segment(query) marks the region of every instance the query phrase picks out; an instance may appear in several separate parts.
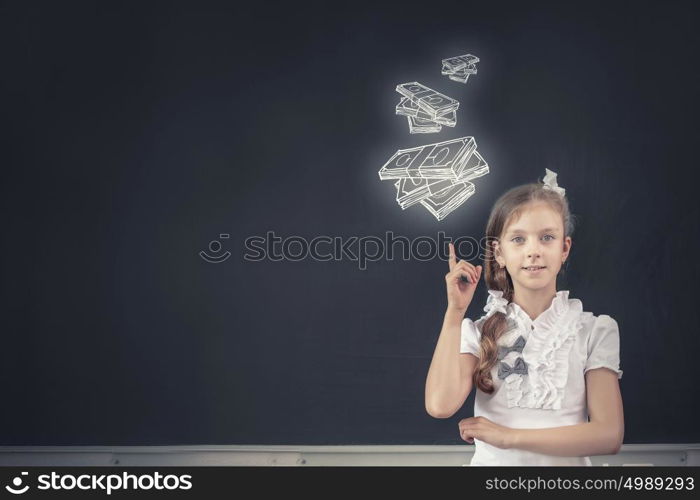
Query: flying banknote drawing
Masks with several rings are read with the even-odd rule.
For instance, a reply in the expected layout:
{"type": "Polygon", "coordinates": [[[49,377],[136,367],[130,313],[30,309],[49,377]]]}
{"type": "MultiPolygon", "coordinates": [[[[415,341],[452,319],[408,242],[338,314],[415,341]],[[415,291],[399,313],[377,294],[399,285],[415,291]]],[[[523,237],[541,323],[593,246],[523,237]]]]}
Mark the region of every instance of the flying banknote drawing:
{"type": "Polygon", "coordinates": [[[413,134],[418,133],[430,133],[439,132],[443,126],[454,127],[456,123],[456,111],[459,107],[458,101],[417,82],[398,84],[395,90],[403,96],[396,108],[396,114],[406,116],[409,124],[409,132],[413,134]]]}
{"type": "Polygon", "coordinates": [[[469,76],[477,73],[476,64],[480,61],[476,55],[469,54],[453,57],[442,60],[442,75],[447,75],[451,80],[463,83],[467,83],[469,76]]]}
{"type": "MultiPolygon", "coordinates": [[[[475,186],[470,181],[489,173],[489,166],[476,149],[476,142],[473,137],[468,136],[408,149],[399,149],[381,168],[378,173],[381,180],[394,180],[397,204],[404,210],[411,206],[420,204],[436,218],[442,220],[472,196],[475,192],[475,186]]],[[[411,134],[440,132],[444,126],[456,127],[456,113],[461,103],[416,81],[397,85],[396,90],[402,96],[395,109],[397,115],[406,116],[411,134]]],[[[476,64],[480,59],[471,53],[442,60],[442,74],[455,81],[466,83],[470,75],[477,73],[476,64]]]]}
{"type": "Polygon", "coordinates": [[[419,203],[439,220],[443,219],[475,193],[475,187],[470,181],[489,173],[488,164],[476,150],[476,140],[469,136],[408,149],[399,149],[381,168],[378,173],[381,180],[395,180],[394,185],[397,191],[396,200],[400,207],[404,209],[419,203]]]}

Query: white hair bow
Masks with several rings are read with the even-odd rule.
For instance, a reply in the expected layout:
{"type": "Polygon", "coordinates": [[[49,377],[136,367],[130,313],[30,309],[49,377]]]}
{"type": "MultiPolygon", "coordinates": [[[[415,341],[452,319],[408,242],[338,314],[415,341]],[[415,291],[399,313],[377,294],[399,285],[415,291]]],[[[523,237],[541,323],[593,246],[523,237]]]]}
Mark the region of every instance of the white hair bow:
{"type": "Polygon", "coordinates": [[[546,168],[546,174],[543,180],[545,190],[546,189],[550,189],[555,191],[563,197],[565,196],[565,189],[558,186],[556,178],[557,178],[557,173],[546,168]]]}

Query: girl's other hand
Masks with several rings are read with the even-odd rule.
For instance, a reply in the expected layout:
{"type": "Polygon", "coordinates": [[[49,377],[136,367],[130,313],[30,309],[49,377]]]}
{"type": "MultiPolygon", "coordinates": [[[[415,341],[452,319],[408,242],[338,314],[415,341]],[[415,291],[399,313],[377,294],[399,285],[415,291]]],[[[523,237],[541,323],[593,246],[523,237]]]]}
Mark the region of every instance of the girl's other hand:
{"type": "Polygon", "coordinates": [[[469,444],[474,444],[474,438],[501,449],[509,449],[514,447],[515,429],[499,425],[484,417],[472,417],[460,420],[458,424],[461,438],[469,444]]]}
{"type": "Polygon", "coordinates": [[[475,266],[463,260],[457,260],[453,243],[449,243],[449,271],[445,276],[447,289],[448,305],[448,309],[452,309],[464,313],[470,304],[481,276],[482,269],[481,265],[475,266]],[[461,276],[466,277],[470,282],[465,282],[461,280],[461,276]]]}

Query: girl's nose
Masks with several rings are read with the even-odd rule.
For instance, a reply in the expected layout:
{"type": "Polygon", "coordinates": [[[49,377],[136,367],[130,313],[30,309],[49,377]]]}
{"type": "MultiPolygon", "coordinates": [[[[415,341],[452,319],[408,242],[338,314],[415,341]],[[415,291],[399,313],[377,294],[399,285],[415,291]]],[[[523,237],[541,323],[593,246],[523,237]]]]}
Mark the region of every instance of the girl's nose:
{"type": "Polygon", "coordinates": [[[540,252],[539,248],[535,248],[533,249],[529,249],[529,252],[528,250],[527,254],[529,258],[538,257],[540,256],[540,252]]]}

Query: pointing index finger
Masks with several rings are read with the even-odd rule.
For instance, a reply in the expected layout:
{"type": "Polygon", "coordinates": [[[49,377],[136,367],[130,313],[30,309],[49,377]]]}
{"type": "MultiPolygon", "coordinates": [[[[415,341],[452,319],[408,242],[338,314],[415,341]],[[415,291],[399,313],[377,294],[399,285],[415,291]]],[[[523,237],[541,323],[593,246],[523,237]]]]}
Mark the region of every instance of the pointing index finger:
{"type": "Polygon", "coordinates": [[[457,262],[456,261],[456,257],[453,243],[449,243],[449,259],[448,259],[450,271],[452,271],[454,268],[457,262]]]}

